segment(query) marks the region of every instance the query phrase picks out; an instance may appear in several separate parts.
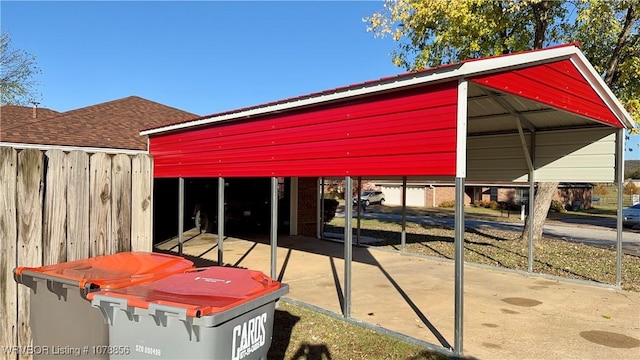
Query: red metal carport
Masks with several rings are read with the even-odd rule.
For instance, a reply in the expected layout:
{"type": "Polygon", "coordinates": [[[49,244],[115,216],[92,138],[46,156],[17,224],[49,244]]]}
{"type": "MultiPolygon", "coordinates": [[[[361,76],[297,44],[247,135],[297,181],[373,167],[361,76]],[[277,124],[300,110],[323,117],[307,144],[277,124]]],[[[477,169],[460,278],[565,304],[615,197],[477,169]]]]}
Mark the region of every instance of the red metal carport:
{"type": "MultiPolygon", "coordinates": [[[[634,127],[631,118],[576,46],[571,44],[540,50],[468,61],[223,113],[143,131],[142,135],[150,135],[149,149],[154,158],[154,176],[158,178],[215,177],[220,179],[238,177],[272,177],[272,214],[277,214],[277,177],[345,177],[349,189],[353,177],[406,177],[455,179],[456,189],[455,241],[456,245],[455,334],[454,353],[462,354],[463,259],[464,221],[463,201],[465,180],[528,182],[533,195],[535,181],[615,182],[622,194],[624,129],[634,127]]],[[[345,292],[344,317],[350,317],[351,207],[345,207],[345,292]]],[[[272,277],[276,272],[277,225],[272,216],[272,277]]],[[[618,210],[618,287],[620,282],[622,224],[620,200],[618,210]]],[[[219,181],[219,200],[224,198],[224,181],[219,181]]],[[[223,236],[219,236],[219,259],[221,263],[223,236]]],[[[347,191],[345,201],[350,204],[352,195],[347,191]]],[[[533,201],[529,201],[529,213],[533,214],[533,201]]],[[[218,234],[224,234],[223,225],[219,224],[218,234]]],[[[219,217],[223,216],[222,205],[218,205],[219,217]]],[[[533,248],[530,243],[530,267],[533,248]]]]}

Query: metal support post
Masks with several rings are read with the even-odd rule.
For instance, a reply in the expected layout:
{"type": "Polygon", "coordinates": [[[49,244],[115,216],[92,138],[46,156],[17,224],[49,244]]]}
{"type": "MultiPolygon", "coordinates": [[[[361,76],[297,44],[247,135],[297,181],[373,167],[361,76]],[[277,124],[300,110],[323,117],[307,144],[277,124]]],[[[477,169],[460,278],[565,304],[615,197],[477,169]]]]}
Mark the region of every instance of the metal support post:
{"type": "Polygon", "coordinates": [[[401,233],[401,251],[404,252],[406,251],[406,197],[407,177],[405,176],[403,177],[402,190],[402,221],[401,228],[402,226],[401,233]]]}
{"type": "MultiPolygon", "coordinates": [[[[346,319],[350,317],[351,298],[351,280],[352,246],[352,222],[353,206],[345,206],[345,216],[344,239],[344,302],[343,315],[346,319]]],[[[345,187],[350,190],[345,192],[345,204],[352,204],[352,197],[353,181],[351,177],[345,177],[345,187]]]]}
{"type": "Polygon", "coordinates": [[[464,178],[457,177],[455,180],[455,245],[455,295],[454,346],[454,353],[461,356],[463,349],[463,316],[464,294],[464,232],[465,228],[464,213],[464,187],[465,185],[464,178]]]}
{"type": "Polygon", "coordinates": [[[270,234],[271,254],[271,278],[276,280],[277,276],[277,242],[278,220],[278,177],[271,177],[271,230],[270,234]]]}
{"type": "Polygon", "coordinates": [[[622,283],[622,248],[623,226],[622,212],[623,202],[623,193],[624,189],[623,185],[624,169],[624,154],[625,142],[624,129],[619,129],[616,135],[616,155],[615,159],[616,165],[616,179],[618,195],[617,208],[617,227],[616,225],[617,232],[616,239],[617,237],[616,246],[616,286],[621,289],[622,283]]]}
{"type": "Polygon", "coordinates": [[[218,249],[218,265],[223,266],[223,246],[224,236],[225,214],[224,204],[225,202],[225,179],[222,177],[218,177],[218,196],[217,213],[217,217],[218,249]]]}
{"type": "MultiPolygon", "coordinates": [[[[362,205],[361,201],[362,183],[362,177],[358,177],[357,198],[357,224],[356,239],[356,243],[359,247],[360,244],[361,230],[361,225],[362,205]]],[[[348,206],[348,205],[345,200],[345,207],[348,206]]]]}
{"type": "Polygon", "coordinates": [[[184,178],[180,177],[179,179],[178,194],[178,253],[181,257],[183,253],[183,247],[184,235],[183,237],[184,229],[184,178]]]}

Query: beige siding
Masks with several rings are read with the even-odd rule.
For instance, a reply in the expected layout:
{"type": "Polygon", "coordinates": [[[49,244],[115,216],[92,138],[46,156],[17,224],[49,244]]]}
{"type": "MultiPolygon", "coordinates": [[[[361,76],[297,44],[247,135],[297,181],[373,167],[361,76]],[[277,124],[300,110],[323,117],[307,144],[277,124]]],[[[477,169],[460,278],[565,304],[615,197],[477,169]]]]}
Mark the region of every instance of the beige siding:
{"type": "MultiPolygon", "coordinates": [[[[535,176],[535,181],[590,182],[613,182],[615,177],[615,128],[607,128],[605,129],[588,129],[541,132],[536,133],[535,140],[535,155],[534,160],[536,169],[535,176]]],[[[528,169],[525,155],[518,134],[472,137],[468,139],[467,158],[467,181],[505,181],[528,182],[528,169]]],[[[527,147],[529,147],[529,135],[527,135],[527,147]]]]}
{"type": "Polygon", "coordinates": [[[613,182],[615,178],[615,129],[611,127],[606,129],[588,129],[546,132],[536,134],[536,164],[537,170],[535,176],[536,181],[592,182],[613,182]],[[563,155],[558,158],[558,154],[563,155]]]}
{"type": "MultiPolygon", "coordinates": [[[[469,137],[467,145],[467,181],[527,181],[528,171],[525,155],[520,138],[518,134],[510,134],[508,135],[496,135],[476,137],[469,137]]],[[[529,147],[529,140],[527,135],[527,147],[529,147]]]]}

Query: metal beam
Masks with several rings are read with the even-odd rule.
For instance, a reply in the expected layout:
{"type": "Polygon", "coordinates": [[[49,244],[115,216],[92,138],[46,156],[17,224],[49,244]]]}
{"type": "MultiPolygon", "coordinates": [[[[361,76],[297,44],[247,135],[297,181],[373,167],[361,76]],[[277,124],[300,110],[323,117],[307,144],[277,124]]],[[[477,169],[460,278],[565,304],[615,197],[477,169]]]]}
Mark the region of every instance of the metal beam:
{"type": "MultiPolygon", "coordinates": [[[[528,272],[533,273],[534,252],[534,227],[532,222],[535,216],[535,170],[533,170],[535,167],[535,158],[534,158],[531,165],[533,169],[529,171],[529,204],[528,202],[529,212],[528,219],[529,223],[528,240],[529,244],[528,253],[528,272]]],[[[533,133],[531,139],[531,145],[532,149],[535,148],[535,133],[533,133]]]]}
{"type": "Polygon", "coordinates": [[[511,114],[516,117],[521,119],[525,124],[528,129],[535,132],[535,127],[532,123],[528,121],[524,115],[524,113],[520,112],[516,109],[504,99],[500,97],[494,92],[489,92],[488,95],[495,101],[511,114]]]}
{"type": "MultiPolygon", "coordinates": [[[[360,245],[361,227],[362,203],[361,203],[362,181],[362,177],[358,177],[357,197],[357,201],[358,206],[356,207],[357,211],[357,222],[356,241],[357,245],[360,245]]],[[[345,207],[349,205],[345,201],[345,207]]]]}
{"type": "Polygon", "coordinates": [[[324,236],[324,177],[318,179],[318,201],[317,205],[318,211],[317,217],[318,221],[317,230],[317,238],[322,239],[324,236]]]}
{"type": "Polygon", "coordinates": [[[271,177],[271,229],[270,233],[271,255],[271,272],[270,274],[272,279],[277,279],[277,246],[278,216],[278,177],[271,177]]]}
{"type": "Polygon", "coordinates": [[[353,207],[347,205],[352,203],[352,197],[353,181],[351,177],[345,177],[345,186],[348,191],[345,191],[345,215],[344,238],[344,292],[343,315],[346,318],[350,318],[351,300],[351,276],[352,254],[352,223],[353,207]]]}
{"type": "MultiPolygon", "coordinates": [[[[471,116],[468,117],[468,120],[472,121],[479,120],[486,120],[508,118],[514,114],[508,111],[507,112],[496,114],[491,114],[471,116]]],[[[546,109],[531,110],[519,112],[521,114],[525,116],[530,115],[539,115],[547,113],[552,113],[558,110],[551,108],[544,108],[546,109]]]]}
{"type": "Polygon", "coordinates": [[[617,228],[616,257],[616,286],[621,289],[622,281],[622,247],[623,225],[622,211],[623,199],[623,193],[624,189],[623,185],[624,171],[624,154],[625,142],[624,129],[620,128],[616,134],[616,150],[615,159],[616,179],[618,195],[617,208],[617,222],[616,230],[617,228]]]}
{"type": "Polygon", "coordinates": [[[225,214],[224,208],[225,192],[225,179],[222,177],[218,177],[218,191],[217,214],[217,222],[218,244],[218,265],[223,266],[223,246],[224,236],[225,214]]]}
{"type": "Polygon", "coordinates": [[[533,173],[534,169],[532,157],[530,149],[527,146],[525,135],[522,126],[522,122],[520,117],[516,115],[516,123],[518,128],[519,136],[527,164],[529,172],[533,173]]]}
{"type": "Polygon", "coordinates": [[[454,320],[454,353],[461,357],[463,350],[463,323],[464,287],[464,201],[464,194],[467,160],[467,110],[468,82],[462,78],[458,84],[457,123],[456,169],[455,188],[455,209],[454,228],[455,260],[454,309],[455,313],[454,320]]]}
{"type": "Polygon", "coordinates": [[[184,178],[180,177],[179,179],[178,194],[178,253],[181,257],[183,253],[183,243],[184,239],[183,235],[184,229],[184,178]]]}
{"type": "Polygon", "coordinates": [[[463,319],[464,297],[464,227],[465,223],[464,218],[464,189],[465,183],[464,178],[456,177],[455,182],[455,215],[454,224],[455,237],[454,241],[455,245],[455,294],[454,339],[454,353],[457,355],[462,355],[463,347],[463,319]]]}
{"type": "Polygon", "coordinates": [[[403,177],[402,188],[402,212],[401,235],[401,252],[405,252],[406,250],[406,197],[407,177],[405,176],[403,177]]]}

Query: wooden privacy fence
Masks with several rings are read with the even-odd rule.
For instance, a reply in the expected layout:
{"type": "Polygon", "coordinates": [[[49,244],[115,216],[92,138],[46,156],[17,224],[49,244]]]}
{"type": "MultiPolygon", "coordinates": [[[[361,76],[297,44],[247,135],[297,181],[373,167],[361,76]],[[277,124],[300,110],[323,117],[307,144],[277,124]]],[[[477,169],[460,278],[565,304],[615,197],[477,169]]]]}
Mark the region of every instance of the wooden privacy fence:
{"type": "Polygon", "coordinates": [[[152,251],[152,160],[148,154],[128,155],[124,154],[88,153],[81,151],[64,152],[59,150],[17,149],[0,146],[0,347],[0,359],[15,359],[20,352],[20,359],[29,358],[27,347],[31,345],[31,332],[29,326],[29,289],[16,283],[13,278],[13,269],[19,266],[39,266],[125,251],[152,251]]]}

